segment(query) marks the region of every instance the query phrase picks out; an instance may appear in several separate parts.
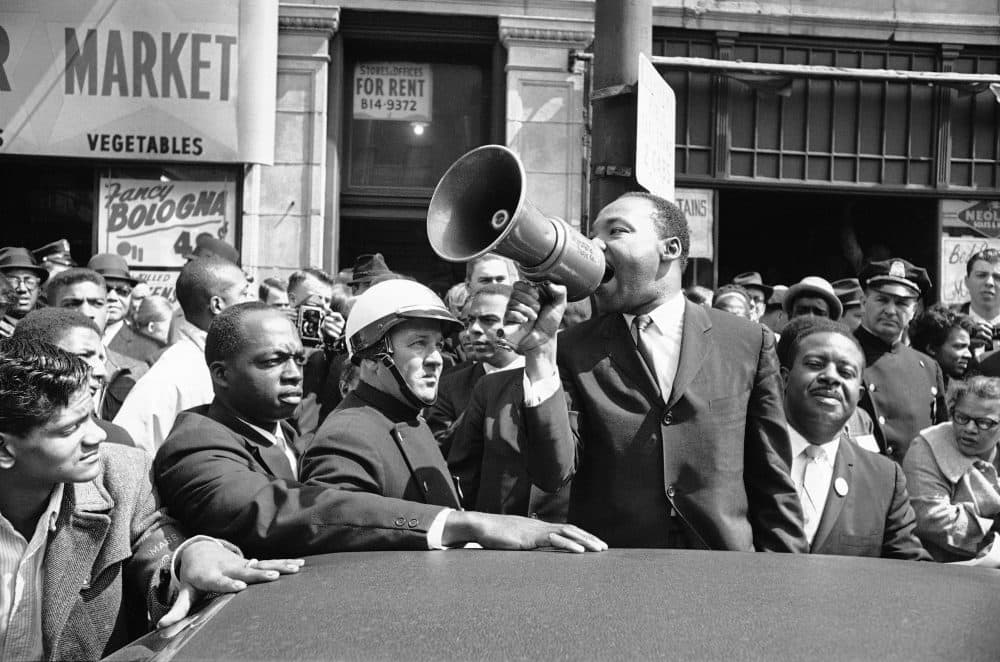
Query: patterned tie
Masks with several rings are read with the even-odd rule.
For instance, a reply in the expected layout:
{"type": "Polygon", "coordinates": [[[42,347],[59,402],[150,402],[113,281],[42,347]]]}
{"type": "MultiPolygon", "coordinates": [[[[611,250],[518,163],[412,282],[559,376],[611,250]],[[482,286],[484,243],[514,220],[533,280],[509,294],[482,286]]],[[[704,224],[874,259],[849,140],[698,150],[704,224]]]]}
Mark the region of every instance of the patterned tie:
{"type": "Polygon", "coordinates": [[[649,315],[638,315],[633,319],[632,326],[632,337],[648,373],[658,392],[660,391],[659,382],[656,375],[655,366],[652,357],[652,352],[645,333],[652,321],[649,315]]]}
{"type": "Polygon", "coordinates": [[[805,465],[802,480],[802,492],[800,496],[803,507],[804,523],[807,540],[811,545],[817,530],[824,509],[823,497],[823,491],[828,488],[832,474],[832,468],[826,460],[826,454],[823,448],[813,445],[808,445],[803,452],[805,456],[805,465]]]}

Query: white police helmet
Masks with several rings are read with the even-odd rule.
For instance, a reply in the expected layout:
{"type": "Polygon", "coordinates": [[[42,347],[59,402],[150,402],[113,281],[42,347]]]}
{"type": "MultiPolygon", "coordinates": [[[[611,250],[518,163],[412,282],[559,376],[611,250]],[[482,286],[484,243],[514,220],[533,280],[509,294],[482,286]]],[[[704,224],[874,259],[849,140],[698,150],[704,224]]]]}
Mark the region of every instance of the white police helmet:
{"type": "Polygon", "coordinates": [[[446,335],[452,331],[461,329],[462,325],[449,311],[440,298],[429,288],[414,281],[403,279],[392,279],[377,283],[356,298],[347,318],[345,332],[349,357],[358,364],[358,354],[381,344],[382,351],[377,353],[391,354],[391,348],[385,338],[388,332],[397,325],[407,320],[420,319],[436,320],[442,322],[442,332],[446,335]]]}

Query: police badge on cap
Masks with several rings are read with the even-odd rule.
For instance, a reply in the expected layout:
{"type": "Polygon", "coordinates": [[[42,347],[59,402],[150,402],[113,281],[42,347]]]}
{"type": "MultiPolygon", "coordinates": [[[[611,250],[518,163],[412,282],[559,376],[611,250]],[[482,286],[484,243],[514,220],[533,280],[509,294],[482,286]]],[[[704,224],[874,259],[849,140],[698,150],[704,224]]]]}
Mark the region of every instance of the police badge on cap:
{"type": "Polygon", "coordinates": [[[881,285],[894,284],[903,286],[911,292],[913,296],[919,296],[928,292],[931,287],[931,282],[926,270],[916,266],[901,258],[893,258],[889,260],[870,262],[862,271],[859,278],[866,287],[877,287],[881,285]]]}

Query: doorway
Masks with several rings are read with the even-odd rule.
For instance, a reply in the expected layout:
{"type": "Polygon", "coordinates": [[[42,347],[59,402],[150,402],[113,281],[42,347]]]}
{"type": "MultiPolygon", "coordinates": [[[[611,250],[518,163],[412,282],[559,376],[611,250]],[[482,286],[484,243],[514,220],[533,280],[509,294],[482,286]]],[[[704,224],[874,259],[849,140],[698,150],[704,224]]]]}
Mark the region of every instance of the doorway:
{"type": "Polygon", "coordinates": [[[792,285],[808,275],[821,276],[831,281],[856,275],[866,261],[900,257],[926,269],[935,285],[927,301],[937,301],[938,261],[937,251],[939,230],[936,198],[911,196],[883,196],[840,193],[733,189],[719,191],[718,283],[728,283],[738,273],[758,270],[766,283],[792,285]]]}

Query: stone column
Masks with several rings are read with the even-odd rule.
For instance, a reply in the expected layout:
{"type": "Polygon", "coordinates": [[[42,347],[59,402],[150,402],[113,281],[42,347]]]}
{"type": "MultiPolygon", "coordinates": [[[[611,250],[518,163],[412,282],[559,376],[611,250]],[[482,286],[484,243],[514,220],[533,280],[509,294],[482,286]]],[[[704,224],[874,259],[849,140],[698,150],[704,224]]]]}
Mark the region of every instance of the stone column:
{"type": "Polygon", "coordinates": [[[324,219],[326,176],[327,85],[330,40],[338,28],[340,9],[327,0],[279,4],[279,17],[274,164],[270,166],[251,166],[244,181],[243,263],[260,278],[276,275],[284,278],[301,266],[322,266],[328,242],[324,232],[324,219]]]}
{"type": "Polygon", "coordinates": [[[544,214],[559,216],[579,228],[585,172],[583,160],[584,120],[583,77],[581,68],[570,69],[570,51],[587,47],[593,40],[593,21],[519,16],[499,16],[500,39],[508,51],[507,65],[506,136],[507,145],[518,154],[524,163],[527,177],[527,196],[544,214]]]}

